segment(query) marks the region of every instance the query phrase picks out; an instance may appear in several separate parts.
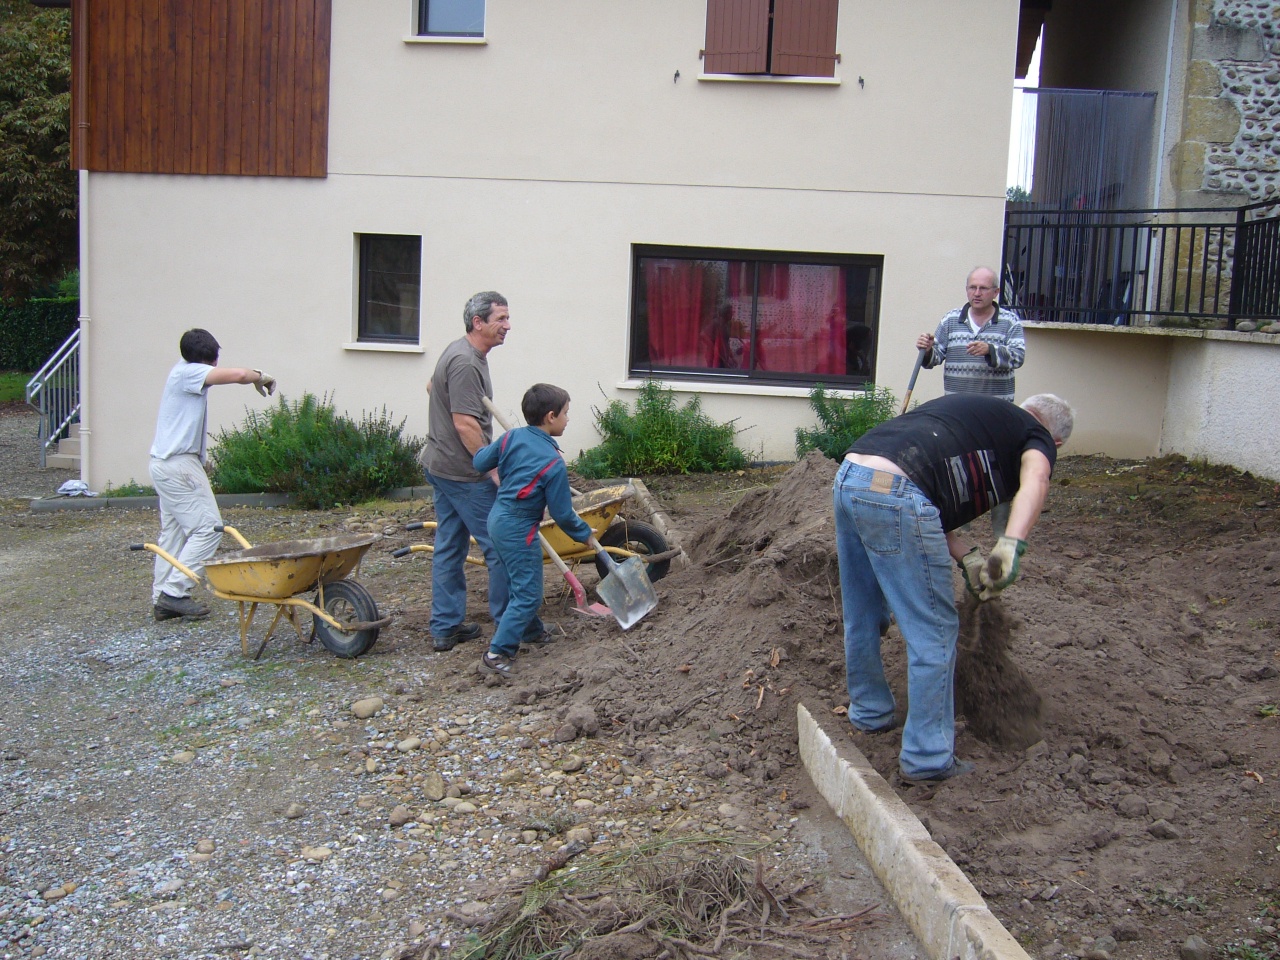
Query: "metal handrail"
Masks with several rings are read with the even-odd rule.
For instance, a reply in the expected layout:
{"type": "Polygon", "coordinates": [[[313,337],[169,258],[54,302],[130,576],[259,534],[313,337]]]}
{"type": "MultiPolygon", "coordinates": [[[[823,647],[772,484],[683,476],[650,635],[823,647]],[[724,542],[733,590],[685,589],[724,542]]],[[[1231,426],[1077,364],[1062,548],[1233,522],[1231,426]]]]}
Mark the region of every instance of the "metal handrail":
{"type": "Polygon", "coordinates": [[[81,408],[80,385],[80,355],[79,346],[80,332],[77,327],[49,359],[27,383],[25,389],[26,403],[40,413],[38,433],[40,448],[41,467],[46,467],[48,450],[61,439],[68,427],[78,421],[81,408]]]}

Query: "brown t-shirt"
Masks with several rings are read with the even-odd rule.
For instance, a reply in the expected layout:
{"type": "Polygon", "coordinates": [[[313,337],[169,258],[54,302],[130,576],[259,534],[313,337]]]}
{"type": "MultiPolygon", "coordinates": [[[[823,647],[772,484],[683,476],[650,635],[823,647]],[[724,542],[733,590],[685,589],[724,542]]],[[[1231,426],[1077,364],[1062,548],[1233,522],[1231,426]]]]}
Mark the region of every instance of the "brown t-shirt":
{"type": "Polygon", "coordinates": [[[448,345],[440,355],[433,375],[429,404],[428,435],[421,460],[428,473],[441,478],[465,482],[476,482],[484,477],[472,466],[472,455],[462,442],[452,420],[453,413],[476,417],[480,424],[485,443],[492,440],[492,418],[483,402],[484,397],[492,399],[493,393],[486,357],[479,353],[464,336],[448,345]]]}

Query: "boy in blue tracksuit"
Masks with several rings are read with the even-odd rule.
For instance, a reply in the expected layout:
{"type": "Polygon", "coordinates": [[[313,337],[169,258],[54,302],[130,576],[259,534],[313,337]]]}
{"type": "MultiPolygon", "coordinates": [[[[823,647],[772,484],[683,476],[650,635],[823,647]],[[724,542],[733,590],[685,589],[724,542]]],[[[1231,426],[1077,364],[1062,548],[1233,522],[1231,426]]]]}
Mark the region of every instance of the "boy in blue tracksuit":
{"type": "Polygon", "coordinates": [[[488,529],[494,547],[506,569],[510,590],[509,601],[481,664],[482,671],[506,678],[511,675],[511,663],[522,642],[547,642],[550,637],[537,614],[543,602],[543,551],[537,533],[545,506],[562,531],[575,540],[586,544],[593,539],[591,527],[573,511],[566,463],[554,438],[562,435],[568,423],[569,395],[564,389],[548,384],[534,384],[522,398],[522,411],[529,426],[511,430],[474,454],[473,467],[483,473],[497,468],[500,484],[495,502],[488,516],[488,529]]]}

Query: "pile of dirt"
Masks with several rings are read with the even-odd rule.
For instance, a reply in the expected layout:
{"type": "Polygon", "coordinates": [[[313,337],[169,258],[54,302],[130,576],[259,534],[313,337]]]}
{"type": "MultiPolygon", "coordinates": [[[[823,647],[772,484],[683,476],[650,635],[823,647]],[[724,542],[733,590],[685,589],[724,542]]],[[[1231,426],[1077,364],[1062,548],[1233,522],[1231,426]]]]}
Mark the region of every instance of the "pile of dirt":
{"type": "MultiPolygon", "coordinates": [[[[1265,957],[1276,955],[1277,827],[1276,625],[1280,623],[1280,531],[1265,484],[1252,478],[1170,474],[1160,462],[1078,477],[1061,461],[1049,508],[1033,535],[1021,578],[997,603],[963,607],[956,753],[977,763],[977,771],[938,788],[910,788],[895,777],[901,735],[848,735],[896,787],[1009,927],[1042,955],[1166,957],[1196,932],[1225,949],[1251,939],[1265,957]]],[[[796,755],[795,704],[839,714],[847,704],[831,485],[837,465],[812,453],[771,487],[749,490],[723,514],[708,517],[684,543],[691,564],[658,583],[661,606],[626,635],[609,624],[593,624],[596,654],[588,665],[556,662],[521,678],[517,700],[590,706],[608,734],[628,740],[654,769],[676,762],[748,786],[733,797],[735,805],[816,802],[796,755]]],[[[896,626],[885,641],[886,671],[903,714],[906,703],[905,662],[896,626]]],[[[1082,459],[1083,475],[1100,464],[1082,459]]]]}

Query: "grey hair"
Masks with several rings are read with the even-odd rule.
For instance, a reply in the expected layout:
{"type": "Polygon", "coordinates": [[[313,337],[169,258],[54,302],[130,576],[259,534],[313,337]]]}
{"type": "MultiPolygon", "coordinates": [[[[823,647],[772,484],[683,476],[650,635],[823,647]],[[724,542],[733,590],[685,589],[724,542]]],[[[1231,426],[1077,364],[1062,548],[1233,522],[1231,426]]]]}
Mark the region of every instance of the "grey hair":
{"type": "Polygon", "coordinates": [[[508,302],[505,297],[494,291],[485,291],[473,295],[467,302],[464,308],[464,326],[467,333],[473,331],[473,318],[488,320],[494,306],[507,306],[508,302]]]}
{"type": "Polygon", "coordinates": [[[966,285],[971,281],[975,273],[985,270],[991,273],[998,290],[1000,282],[1000,277],[999,272],[989,266],[981,265],[977,265],[970,270],[966,277],[966,285]]]}
{"type": "Polygon", "coordinates": [[[1073,430],[1075,411],[1065,400],[1053,394],[1043,393],[1026,398],[1020,405],[1024,409],[1036,415],[1046,427],[1055,441],[1063,443],[1069,438],[1073,430]]]}

